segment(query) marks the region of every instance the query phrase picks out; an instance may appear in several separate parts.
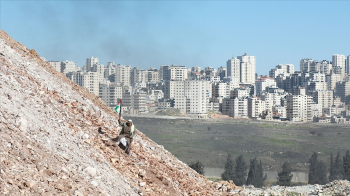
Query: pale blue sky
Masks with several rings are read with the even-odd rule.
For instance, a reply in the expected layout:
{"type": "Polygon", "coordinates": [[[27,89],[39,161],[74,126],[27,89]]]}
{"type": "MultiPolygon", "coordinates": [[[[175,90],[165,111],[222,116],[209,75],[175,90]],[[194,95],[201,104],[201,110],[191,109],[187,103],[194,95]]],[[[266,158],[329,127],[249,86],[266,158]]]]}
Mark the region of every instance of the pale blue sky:
{"type": "Polygon", "coordinates": [[[216,68],[220,66],[226,66],[226,61],[233,56],[245,54],[256,56],[256,70],[258,74],[268,74],[268,70],[280,63],[292,63],[298,71],[300,58],[310,58],[318,60],[331,60],[332,54],[339,54],[350,55],[350,1],[76,1],[7,1],[1,0],[0,21],[0,28],[6,31],[9,35],[29,48],[34,49],[42,56],[50,60],[71,60],[76,62],[78,66],[84,66],[87,57],[97,56],[104,65],[110,61],[142,68],[157,67],[167,64],[176,64],[191,67],[196,65],[203,67],[211,66],[216,68]]]}

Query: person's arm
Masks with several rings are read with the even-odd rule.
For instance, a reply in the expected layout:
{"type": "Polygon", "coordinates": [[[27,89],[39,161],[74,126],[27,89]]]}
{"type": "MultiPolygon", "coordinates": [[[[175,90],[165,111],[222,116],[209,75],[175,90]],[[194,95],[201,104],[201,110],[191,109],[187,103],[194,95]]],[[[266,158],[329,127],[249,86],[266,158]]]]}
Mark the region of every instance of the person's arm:
{"type": "Polygon", "coordinates": [[[125,126],[126,122],[122,122],[122,119],[121,121],[120,117],[118,121],[119,125],[124,126],[125,126]]]}

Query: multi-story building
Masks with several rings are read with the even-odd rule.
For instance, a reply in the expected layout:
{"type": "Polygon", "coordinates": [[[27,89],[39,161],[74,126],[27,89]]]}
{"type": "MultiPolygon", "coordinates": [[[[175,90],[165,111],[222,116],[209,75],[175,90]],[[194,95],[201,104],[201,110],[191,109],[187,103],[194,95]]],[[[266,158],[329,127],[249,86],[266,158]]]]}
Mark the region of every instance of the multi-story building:
{"type": "Polygon", "coordinates": [[[172,80],[183,81],[187,79],[188,77],[188,70],[185,66],[181,66],[173,65],[172,66],[166,65],[162,65],[160,69],[160,75],[161,79],[165,81],[168,80],[172,80]]]}
{"type": "Polygon", "coordinates": [[[311,59],[301,59],[300,62],[300,71],[303,72],[310,72],[311,68],[310,69],[311,65],[311,63],[314,61],[311,59]]]}
{"type": "Polygon", "coordinates": [[[240,59],[236,58],[233,56],[231,60],[230,58],[227,62],[227,77],[231,77],[232,78],[234,77],[239,79],[239,81],[241,77],[240,76],[241,71],[240,70],[240,63],[241,63],[240,59]]]}
{"type": "Polygon", "coordinates": [[[286,96],[287,102],[287,109],[286,107],[287,114],[287,118],[289,121],[298,122],[306,122],[314,120],[310,114],[312,110],[312,104],[314,104],[311,96],[303,95],[288,95],[286,96]]]}
{"type": "Polygon", "coordinates": [[[245,53],[244,55],[236,57],[240,60],[240,82],[243,83],[247,83],[254,84],[255,82],[255,77],[256,63],[255,56],[249,56],[245,53]]]}
{"type": "Polygon", "coordinates": [[[93,66],[94,64],[98,64],[99,63],[99,59],[97,57],[93,57],[93,55],[91,58],[87,58],[86,63],[86,71],[91,71],[93,70],[93,66]]]}
{"type": "Polygon", "coordinates": [[[281,74],[288,75],[293,74],[294,72],[294,65],[292,64],[278,64],[275,68],[270,70],[269,72],[269,76],[272,78],[276,78],[277,76],[281,74]]]}
{"type": "Polygon", "coordinates": [[[148,83],[148,74],[145,70],[137,68],[138,67],[133,67],[135,68],[131,69],[130,74],[130,81],[131,86],[135,86],[135,84],[142,82],[146,83],[147,81],[148,83]],[[147,77],[146,75],[147,73],[147,77]]]}
{"type": "Polygon", "coordinates": [[[176,94],[179,94],[184,92],[184,82],[182,81],[170,81],[168,80],[164,82],[163,90],[164,94],[164,98],[167,99],[174,99],[176,94]]]}
{"type": "Polygon", "coordinates": [[[133,108],[136,113],[143,112],[147,110],[146,105],[146,93],[144,91],[140,90],[139,90],[133,93],[133,108]]]}
{"type": "Polygon", "coordinates": [[[335,73],[326,75],[326,81],[328,86],[328,90],[335,90],[336,86],[336,85],[338,82],[342,82],[343,80],[343,76],[340,74],[333,74],[335,73]]]}
{"type": "Polygon", "coordinates": [[[246,88],[240,87],[242,88],[237,88],[233,90],[230,91],[230,98],[242,98],[249,97],[250,95],[250,88],[246,88]]]}
{"type": "Polygon", "coordinates": [[[97,63],[95,63],[92,67],[92,72],[97,72],[99,74],[100,80],[103,80],[105,75],[105,69],[104,65],[97,63]]]}
{"type": "Polygon", "coordinates": [[[344,104],[349,104],[350,102],[350,81],[344,81],[336,83],[335,95],[341,98],[341,102],[346,103],[344,104]]]}
{"type": "Polygon", "coordinates": [[[207,105],[209,104],[209,100],[211,96],[211,85],[209,81],[197,80],[187,80],[185,81],[171,81],[167,84],[172,84],[169,90],[174,92],[174,98],[175,104],[174,108],[183,110],[187,114],[191,116],[198,117],[207,117],[207,105]]]}
{"type": "Polygon", "coordinates": [[[48,61],[48,62],[57,72],[61,72],[61,62],[59,61],[48,61]]]}
{"type": "Polygon", "coordinates": [[[313,97],[313,101],[318,104],[321,104],[322,108],[331,107],[333,104],[333,91],[325,90],[314,90],[309,92],[309,95],[313,97]]]}
{"type": "Polygon", "coordinates": [[[249,98],[248,99],[248,117],[253,118],[259,118],[261,115],[264,110],[265,112],[265,101],[264,101],[257,97],[251,97],[249,98]]]}
{"type": "Polygon", "coordinates": [[[341,70],[341,74],[344,78],[346,71],[345,73],[346,67],[346,57],[343,55],[338,54],[334,54],[332,57],[332,66],[335,67],[339,67],[341,70]]]}
{"type": "Polygon", "coordinates": [[[121,98],[122,100],[123,90],[123,86],[120,84],[118,84],[112,83],[108,81],[106,82],[100,82],[99,87],[99,96],[106,104],[108,106],[112,108],[115,108],[118,103],[121,98]]]}
{"type": "Polygon", "coordinates": [[[118,64],[115,68],[115,83],[123,83],[123,85],[128,86],[130,86],[130,76],[131,66],[122,65],[118,64]]]}
{"type": "Polygon", "coordinates": [[[104,70],[104,78],[107,78],[109,81],[114,82],[115,80],[115,75],[114,75],[116,71],[114,62],[108,62],[106,68],[104,70]]]}
{"type": "Polygon", "coordinates": [[[225,98],[229,96],[229,91],[227,91],[228,85],[229,84],[221,82],[219,83],[212,83],[212,88],[213,86],[212,91],[213,97],[221,97],[225,98]]]}
{"type": "Polygon", "coordinates": [[[350,55],[348,55],[347,58],[346,62],[347,64],[347,68],[346,66],[347,72],[347,74],[350,75],[350,55]]]}
{"type": "Polygon", "coordinates": [[[147,82],[156,83],[160,81],[160,75],[158,71],[156,70],[150,69],[145,73],[147,74],[146,77],[147,82]]]}
{"type": "Polygon", "coordinates": [[[67,74],[65,73],[80,71],[81,69],[80,67],[76,66],[76,63],[75,62],[66,60],[66,61],[61,62],[61,73],[67,74]]]}
{"type": "Polygon", "coordinates": [[[256,94],[259,94],[265,91],[266,87],[275,87],[277,86],[276,83],[275,79],[271,78],[268,76],[264,76],[260,78],[258,78],[255,82],[255,86],[256,94]]]}
{"type": "Polygon", "coordinates": [[[223,99],[222,106],[222,113],[231,117],[236,118],[248,118],[248,98],[239,98],[235,97],[237,98],[227,98],[223,99]]]}
{"type": "Polygon", "coordinates": [[[227,68],[225,67],[220,66],[218,69],[217,74],[218,77],[219,75],[220,79],[221,80],[225,80],[223,79],[227,77],[227,68]]]}
{"type": "Polygon", "coordinates": [[[66,74],[66,77],[73,81],[79,85],[88,89],[89,92],[94,94],[98,96],[99,94],[99,83],[100,79],[99,77],[99,73],[95,72],[86,72],[80,71],[78,72],[70,72],[66,74]]]}

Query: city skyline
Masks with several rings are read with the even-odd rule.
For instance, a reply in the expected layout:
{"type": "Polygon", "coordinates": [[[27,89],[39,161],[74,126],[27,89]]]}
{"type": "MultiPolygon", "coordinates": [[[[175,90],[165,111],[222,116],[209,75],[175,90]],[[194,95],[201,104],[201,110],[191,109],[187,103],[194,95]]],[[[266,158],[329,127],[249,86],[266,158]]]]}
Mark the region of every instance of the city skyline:
{"type": "Polygon", "coordinates": [[[175,64],[188,67],[225,67],[228,59],[245,54],[256,56],[256,72],[260,75],[267,75],[269,70],[279,64],[293,64],[298,71],[300,58],[309,58],[320,61],[325,59],[331,61],[331,54],[343,54],[347,57],[350,53],[350,26],[346,25],[350,23],[350,13],[346,10],[350,3],[345,1],[327,2],[323,1],[293,2],[274,1],[250,2],[214,2],[210,1],[200,2],[175,2],[161,1],[143,2],[107,1],[100,2],[94,1],[85,2],[77,1],[1,1],[0,8],[0,28],[6,31],[26,46],[35,49],[42,56],[49,60],[56,60],[61,61],[68,60],[76,62],[79,67],[83,66],[87,57],[95,56],[99,57],[104,65],[109,61],[145,69],[152,67],[175,64]]]}

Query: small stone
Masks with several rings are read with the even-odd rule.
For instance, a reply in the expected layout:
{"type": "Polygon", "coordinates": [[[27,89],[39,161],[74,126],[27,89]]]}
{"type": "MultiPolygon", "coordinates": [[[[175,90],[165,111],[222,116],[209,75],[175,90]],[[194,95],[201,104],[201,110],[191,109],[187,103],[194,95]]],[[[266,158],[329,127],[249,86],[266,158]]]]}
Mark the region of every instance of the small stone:
{"type": "Polygon", "coordinates": [[[146,182],[140,182],[140,186],[142,187],[146,185],[146,182]]]}
{"type": "Polygon", "coordinates": [[[90,167],[85,168],[84,171],[84,172],[93,177],[95,176],[97,172],[96,169],[89,166],[90,167]]]}
{"type": "Polygon", "coordinates": [[[65,175],[63,175],[62,178],[64,180],[68,179],[69,177],[65,175]]]}
{"type": "Polygon", "coordinates": [[[24,182],[24,184],[25,186],[30,188],[34,186],[35,186],[36,183],[33,181],[28,181],[24,182]]]}
{"type": "Polygon", "coordinates": [[[115,161],[119,160],[115,158],[111,158],[111,161],[113,164],[117,162],[115,161]]]}
{"type": "Polygon", "coordinates": [[[7,182],[7,183],[12,185],[13,184],[13,180],[11,179],[10,178],[7,182]]]}
{"type": "Polygon", "coordinates": [[[84,134],[83,137],[85,139],[89,139],[89,135],[88,134],[84,134]]]}
{"type": "Polygon", "coordinates": [[[64,186],[62,184],[58,184],[54,187],[60,191],[63,191],[64,190],[64,186]]]}
{"type": "Polygon", "coordinates": [[[142,169],[139,169],[139,174],[138,175],[142,177],[145,177],[146,175],[146,171],[142,169]]]}
{"type": "Polygon", "coordinates": [[[94,186],[98,186],[98,182],[94,181],[91,181],[91,184],[94,186]]]}
{"type": "Polygon", "coordinates": [[[83,196],[85,195],[77,190],[74,192],[74,196],[83,196]]]}

